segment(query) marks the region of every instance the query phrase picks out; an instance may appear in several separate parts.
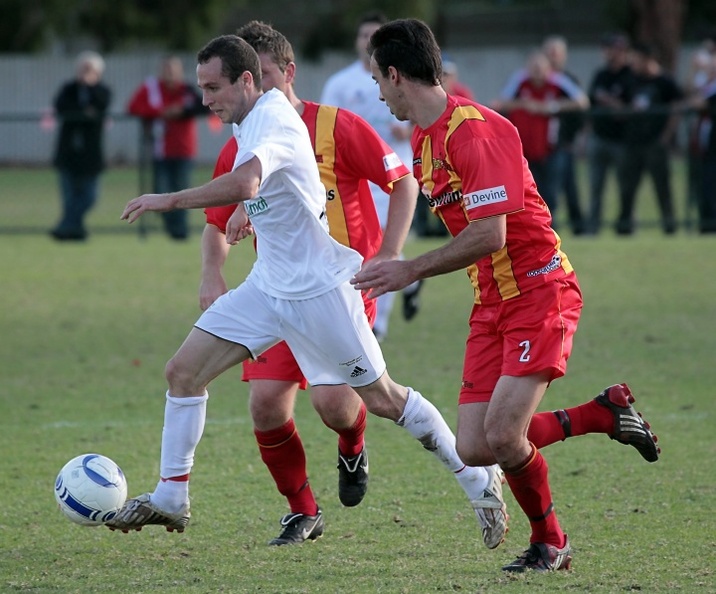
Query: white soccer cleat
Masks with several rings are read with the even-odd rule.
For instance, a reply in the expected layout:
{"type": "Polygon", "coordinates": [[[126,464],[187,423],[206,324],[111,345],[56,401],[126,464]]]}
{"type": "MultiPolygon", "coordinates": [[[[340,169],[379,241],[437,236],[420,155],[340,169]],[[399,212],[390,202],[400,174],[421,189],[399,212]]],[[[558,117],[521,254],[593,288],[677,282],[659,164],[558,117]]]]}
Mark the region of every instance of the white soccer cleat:
{"type": "Polygon", "coordinates": [[[505,477],[499,466],[495,464],[486,468],[490,478],[488,485],[479,498],[471,502],[482,530],[483,541],[490,550],[497,547],[504,541],[508,528],[507,524],[508,518],[502,492],[502,485],[505,477]]]}
{"type": "Polygon", "coordinates": [[[145,525],[163,525],[168,532],[184,532],[190,518],[189,503],[180,512],[172,514],[158,508],[150,501],[150,494],[146,493],[134,498],[127,500],[122,508],[117,512],[116,516],[105,524],[111,530],[119,530],[127,534],[130,530],[140,531],[145,525]]]}

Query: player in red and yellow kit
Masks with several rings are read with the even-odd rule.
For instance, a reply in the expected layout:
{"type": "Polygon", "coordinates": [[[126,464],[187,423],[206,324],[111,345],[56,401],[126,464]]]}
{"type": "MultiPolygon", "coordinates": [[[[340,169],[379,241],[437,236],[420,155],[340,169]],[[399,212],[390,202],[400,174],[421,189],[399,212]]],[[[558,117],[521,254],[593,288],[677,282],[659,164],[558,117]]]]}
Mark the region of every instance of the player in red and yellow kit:
{"type": "MultiPolygon", "coordinates": [[[[260,59],[264,92],[275,87],[283,91],[300,114],[308,129],[320,174],[327,193],[326,210],[331,235],[340,242],[356,250],[367,260],[379,261],[398,257],[410,227],[418,191],[417,182],[393,151],[363,119],[346,110],[301,100],[296,97],[292,84],[296,73],[292,49],[285,37],[264,23],[252,21],[236,33],[256,49],[260,59]],[[369,179],[391,194],[388,222],[383,235],[368,183],[369,179]]],[[[299,387],[304,390],[307,383],[286,343],[280,343],[251,362],[245,362],[243,379],[250,382],[250,410],[261,455],[282,494],[287,497],[291,512],[282,519],[282,533],[269,544],[279,545],[302,542],[320,536],[323,531],[323,519],[308,482],[304,449],[292,418],[295,398],[299,387]]],[[[358,505],[366,492],[368,475],[367,451],[364,442],[367,409],[356,393],[347,385],[313,386],[311,393],[312,402],[325,424],[339,434],[339,497],[345,506],[358,505]]],[[[200,306],[205,309],[227,290],[221,271],[229,248],[224,238],[227,222],[234,213],[236,205],[206,209],[207,223],[202,240],[202,284],[200,290],[200,306]]],[[[483,537],[487,546],[494,547],[501,543],[506,523],[490,521],[486,531],[483,506],[487,506],[484,495],[498,469],[490,471],[464,466],[456,457],[457,466],[449,467],[468,496],[483,527],[483,537]]],[[[214,171],[215,177],[232,170],[238,147],[233,136],[222,149],[214,171]]],[[[495,513],[505,517],[498,479],[497,499],[490,498],[495,513]]],[[[375,301],[365,297],[366,312],[372,323],[375,317],[375,301]]]]}
{"type": "Polygon", "coordinates": [[[530,547],[518,559],[502,568],[507,571],[569,569],[572,549],[554,513],[546,462],[538,448],[572,436],[598,432],[635,447],[648,462],[659,459],[656,438],[631,405],[634,399],[625,383],[611,386],[590,402],[570,409],[534,414],[551,381],[564,375],[583,302],[577,279],[557,234],[550,228],[551,216],[534,183],[515,127],[499,114],[467,99],[447,95],[440,85],[441,67],[440,50],[429,27],[417,19],[401,19],[384,25],[371,37],[371,70],[384,100],[399,119],[412,121],[416,126],[413,136],[414,171],[432,211],[442,220],[453,237],[447,244],[411,260],[369,263],[351,281],[357,289],[370,290],[373,296],[397,290],[417,280],[465,268],[474,288],[474,304],[470,319],[459,402],[457,444],[459,455],[469,465],[499,464],[531,527],[530,547]]]}

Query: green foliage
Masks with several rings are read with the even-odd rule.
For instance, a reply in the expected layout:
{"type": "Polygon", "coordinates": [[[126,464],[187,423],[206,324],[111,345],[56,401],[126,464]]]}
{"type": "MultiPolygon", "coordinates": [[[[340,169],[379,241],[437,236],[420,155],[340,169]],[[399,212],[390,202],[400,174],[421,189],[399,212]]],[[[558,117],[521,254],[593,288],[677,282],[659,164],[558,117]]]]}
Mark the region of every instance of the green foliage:
{"type": "MultiPolygon", "coordinates": [[[[93,234],[86,244],[58,245],[42,234],[0,233],[3,262],[0,327],[0,437],[2,492],[0,511],[0,592],[16,592],[339,593],[494,592],[507,593],[716,592],[713,562],[716,528],[713,512],[716,403],[713,398],[716,306],[716,238],[681,233],[665,239],[656,229],[641,229],[634,237],[562,238],[579,275],[586,302],[568,373],[550,388],[542,410],[577,405],[613,382],[629,381],[641,410],[659,435],[664,454],[657,464],[647,464],[632,450],[600,435],[576,438],[545,448],[557,512],[575,547],[573,571],[551,575],[505,576],[498,568],[526,548],[529,527],[506,488],[511,521],[507,542],[493,552],[482,546],[473,514],[455,480],[405,432],[388,422],[371,416],[366,434],[371,452],[371,484],[365,501],[358,508],[342,508],[337,500],[336,439],[312,410],[307,396],[299,397],[296,415],[307,452],[311,484],[326,515],[327,533],[316,543],[276,549],[265,545],[279,531],[278,518],[287,511],[257,453],[247,409],[247,390],[235,368],[212,384],[207,424],[192,477],[193,522],[184,535],[168,534],[156,526],[128,535],[72,525],[55,509],[52,487],[56,473],[69,458],[88,450],[115,458],[127,475],[131,495],[152,489],[157,478],[164,395],[163,367],[198,316],[199,235],[179,244],[156,232],[141,241],[133,228],[117,220],[125,201],[135,195],[136,175],[132,170],[112,170],[104,177],[102,199],[89,224],[93,234]]],[[[454,425],[462,355],[471,292],[463,272],[427,281],[419,315],[408,324],[400,318],[399,301],[384,349],[392,377],[421,389],[454,425]]],[[[0,220],[49,226],[55,213],[56,179],[50,171],[0,170],[0,220]]],[[[227,265],[229,280],[239,282],[254,259],[250,244],[237,246],[227,265]]],[[[413,240],[405,247],[409,256],[439,246],[443,240],[413,240]]],[[[202,169],[194,181],[202,181],[210,172],[202,169]]]]}
{"type": "Polygon", "coordinates": [[[329,12],[320,16],[308,30],[301,48],[302,55],[308,59],[315,59],[328,49],[340,49],[349,50],[354,47],[358,23],[364,14],[376,12],[381,12],[389,19],[409,17],[419,18],[429,23],[434,20],[437,10],[437,3],[433,0],[384,0],[380,2],[373,0],[355,0],[349,1],[344,0],[332,3],[329,12]]]}
{"type": "Polygon", "coordinates": [[[201,2],[193,2],[189,0],[115,0],[111,2],[67,2],[63,0],[1,0],[3,7],[0,22],[0,51],[31,51],[45,47],[49,35],[70,40],[85,36],[95,39],[102,51],[124,49],[137,42],[155,42],[170,50],[196,49],[219,25],[222,17],[231,8],[241,7],[246,0],[205,0],[201,2]]]}

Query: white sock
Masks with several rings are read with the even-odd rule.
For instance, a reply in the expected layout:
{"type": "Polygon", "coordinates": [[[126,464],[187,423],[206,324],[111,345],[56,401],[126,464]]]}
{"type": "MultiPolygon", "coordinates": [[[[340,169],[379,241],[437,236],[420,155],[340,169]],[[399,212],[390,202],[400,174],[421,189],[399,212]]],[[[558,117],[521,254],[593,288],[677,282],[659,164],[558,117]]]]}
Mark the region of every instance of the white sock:
{"type": "Polygon", "coordinates": [[[471,501],[479,497],[488,484],[488,475],[486,469],[479,467],[469,467],[464,464],[457,454],[454,435],[436,407],[415,390],[408,388],[408,398],[402,416],[396,423],[403,427],[414,437],[420,441],[424,448],[434,453],[439,460],[452,472],[471,501]]]}
{"type": "Polygon", "coordinates": [[[489,476],[485,467],[477,467],[465,466],[455,473],[456,478],[471,501],[478,499],[489,485],[489,476]]]}
{"type": "MultiPolygon", "coordinates": [[[[195,450],[201,438],[205,426],[207,395],[192,397],[173,397],[167,391],[161,449],[160,476],[164,479],[188,475],[192,469],[195,450]]],[[[173,513],[179,512],[188,501],[189,481],[160,480],[151,496],[151,501],[160,509],[173,513]]]]}

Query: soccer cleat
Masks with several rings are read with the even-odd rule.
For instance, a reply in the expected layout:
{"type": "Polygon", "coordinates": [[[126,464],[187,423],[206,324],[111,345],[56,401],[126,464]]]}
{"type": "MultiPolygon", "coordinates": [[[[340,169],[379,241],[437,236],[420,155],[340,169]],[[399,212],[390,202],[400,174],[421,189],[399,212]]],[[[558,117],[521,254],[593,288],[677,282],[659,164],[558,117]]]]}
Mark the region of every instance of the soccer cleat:
{"type": "Polygon", "coordinates": [[[608,437],[623,444],[633,446],[647,462],[654,462],[658,460],[661,451],[657,444],[658,438],[651,432],[649,423],[644,420],[641,415],[630,405],[636,401],[626,384],[617,384],[607,388],[594,399],[597,403],[608,408],[614,416],[614,428],[608,437]]]}
{"type": "Polygon", "coordinates": [[[404,289],[402,293],[403,299],[403,316],[406,321],[410,321],[418,313],[420,306],[420,302],[419,295],[424,282],[421,278],[417,283],[414,289],[410,290],[404,289]]]}
{"type": "Polygon", "coordinates": [[[270,541],[268,545],[278,546],[292,544],[300,544],[308,540],[314,540],[322,536],[324,529],[324,521],[320,507],[315,516],[311,516],[299,513],[291,513],[284,516],[280,522],[283,528],[279,536],[270,541]]]}
{"type": "Polygon", "coordinates": [[[188,502],[179,513],[171,514],[156,507],[150,500],[150,493],[146,493],[134,498],[127,500],[114,518],[105,524],[111,531],[119,530],[127,534],[130,530],[140,531],[145,525],[163,525],[168,532],[174,532],[183,533],[190,519],[190,512],[188,502]]]}
{"type": "Polygon", "coordinates": [[[508,530],[507,524],[508,518],[502,492],[502,484],[505,476],[497,464],[485,468],[491,478],[488,486],[477,500],[470,501],[476,514],[482,530],[483,541],[489,549],[494,549],[502,543],[508,530]]]}
{"type": "Polygon", "coordinates": [[[555,546],[542,543],[531,543],[528,549],[519,557],[511,563],[502,567],[503,571],[518,573],[524,572],[528,570],[532,570],[540,572],[545,572],[570,569],[572,560],[571,549],[568,539],[565,534],[565,544],[563,548],[559,549],[555,546]]]}
{"type": "Polygon", "coordinates": [[[369,475],[369,467],[367,449],[365,445],[358,455],[351,457],[345,457],[339,452],[338,458],[339,482],[338,488],[339,498],[342,504],[347,507],[352,507],[358,505],[363,499],[367,491],[369,475]]]}

